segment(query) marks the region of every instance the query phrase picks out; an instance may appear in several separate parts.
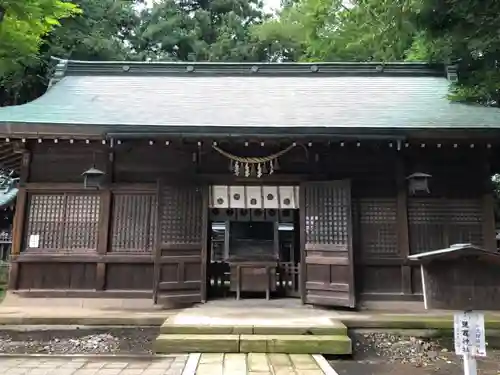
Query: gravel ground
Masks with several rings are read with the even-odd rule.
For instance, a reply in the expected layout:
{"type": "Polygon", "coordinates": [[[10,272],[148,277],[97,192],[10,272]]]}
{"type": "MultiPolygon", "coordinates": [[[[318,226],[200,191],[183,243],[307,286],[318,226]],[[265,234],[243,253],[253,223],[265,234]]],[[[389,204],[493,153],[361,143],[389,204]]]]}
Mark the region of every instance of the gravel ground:
{"type": "MultiPolygon", "coordinates": [[[[398,374],[413,375],[463,375],[463,368],[461,362],[461,358],[455,355],[451,340],[433,340],[414,337],[407,337],[389,334],[373,333],[357,334],[353,337],[354,347],[354,354],[352,359],[340,359],[331,358],[331,364],[339,375],[394,375],[398,374]]],[[[488,356],[477,363],[480,375],[500,375],[500,350],[488,350],[488,356]]]]}
{"type": "MultiPolygon", "coordinates": [[[[353,336],[354,348],[353,358],[330,358],[332,365],[339,375],[462,375],[461,359],[454,354],[450,341],[439,341],[377,333],[364,333],[353,336]]],[[[144,328],[120,328],[102,329],[88,328],[74,329],[68,326],[68,329],[20,330],[0,330],[0,353],[19,354],[110,354],[133,355],[152,353],[152,344],[158,333],[158,327],[144,328]]],[[[480,375],[500,375],[500,350],[488,350],[488,357],[479,362],[480,375]]]]}
{"type": "Polygon", "coordinates": [[[0,353],[21,354],[136,354],[152,354],[152,343],[158,334],[158,328],[138,328],[84,329],[47,330],[27,331],[0,331],[0,353]]]}

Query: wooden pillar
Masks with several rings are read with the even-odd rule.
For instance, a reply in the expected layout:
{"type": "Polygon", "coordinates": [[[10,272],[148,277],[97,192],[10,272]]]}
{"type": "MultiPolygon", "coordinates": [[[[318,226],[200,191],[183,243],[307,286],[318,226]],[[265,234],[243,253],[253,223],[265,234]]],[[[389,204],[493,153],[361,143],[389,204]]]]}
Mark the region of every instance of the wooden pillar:
{"type": "Polygon", "coordinates": [[[412,294],[412,289],[411,268],[407,263],[407,259],[410,254],[409,232],[407,207],[408,201],[408,191],[406,181],[406,172],[404,156],[398,153],[396,169],[397,189],[397,212],[396,216],[397,226],[397,239],[399,254],[404,263],[401,268],[401,275],[402,279],[401,290],[402,294],[412,294]]]}
{"type": "Polygon", "coordinates": [[[24,186],[28,181],[29,183],[30,166],[31,160],[31,155],[30,151],[24,149],[23,153],[21,166],[20,175],[20,182],[21,186],[24,186]]]}
{"type": "Polygon", "coordinates": [[[492,193],[485,193],[482,198],[482,207],[483,225],[482,232],[483,230],[484,247],[486,250],[493,251],[497,251],[496,240],[495,215],[494,212],[495,200],[492,193]]]}
{"type": "Polygon", "coordinates": [[[496,240],[495,206],[495,201],[491,177],[491,172],[488,155],[487,152],[483,162],[484,170],[484,186],[482,200],[482,211],[483,225],[482,229],[483,239],[483,245],[486,250],[493,251],[497,251],[496,240]]]}
{"type": "Polygon", "coordinates": [[[20,266],[17,259],[21,252],[24,238],[24,231],[28,201],[28,196],[25,185],[29,180],[30,165],[31,159],[31,152],[24,148],[22,157],[20,173],[20,187],[16,199],[16,204],[12,232],[12,244],[10,258],[11,263],[10,267],[9,276],[8,289],[11,290],[17,289],[18,285],[19,268],[20,266]]]}
{"type": "Polygon", "coordinates": [[[201,264],[201,302],[204,303],[207,301],[207,293],[208,285],[207,287],[208,277],[208,256],[209,248],[208,246],[209,236],[211,236],[211,231],[209,235],[209,220],[208,216],[209,210],[209,186],[207,185],[202,186],[203,191],[202,208],[203,212],[202,223],[201,227],[202,231],[201,237],[202,241],[201,264]]]}
{"type": "Polygon", "coordinates": [[[21,187],[17,195],[16,208],[13,225],[12,234],[11,264],[8,289],[17,289],[19,266],[17,259],[22,249],[25,219],[27,207],[27,193],[26,188],[21,187]]]}
{"type": "MultiPolygon", "coordinates": [[[[99,225],[98,240],[97,253],[100,255],[106,255],[109,244],[109,237],[112,205],[112,194],[109,186],[113,180],[113,168],[114,154],[109,151],[105,172],[105,188],[100,195],[100,208],[99,225]]],[[[102,261],[97,263],[96,268],[96,273],[95,290],[105,290],[106,268],[106,263],[102,261]]]]}

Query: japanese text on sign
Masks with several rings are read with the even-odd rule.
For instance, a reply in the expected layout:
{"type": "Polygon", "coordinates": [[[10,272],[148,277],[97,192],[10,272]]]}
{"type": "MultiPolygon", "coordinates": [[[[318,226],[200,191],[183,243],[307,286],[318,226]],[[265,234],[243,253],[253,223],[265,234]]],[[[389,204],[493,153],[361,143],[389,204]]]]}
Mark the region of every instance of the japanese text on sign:
{"type": "Polygon", "coordinates": [[[484,322],[484,316],[482,313],[472,312],[463,312],[461,313],[456,313],[454,317],[454,331],[455,351],[457,355],[486,356],[486,346],[484,322]]]}

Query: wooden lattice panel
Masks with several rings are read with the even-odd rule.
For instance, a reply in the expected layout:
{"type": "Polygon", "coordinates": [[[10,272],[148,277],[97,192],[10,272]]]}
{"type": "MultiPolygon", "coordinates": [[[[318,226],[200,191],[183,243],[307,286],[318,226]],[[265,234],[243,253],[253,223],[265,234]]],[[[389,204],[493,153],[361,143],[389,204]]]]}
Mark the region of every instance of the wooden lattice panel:
{"type": "Polygon", "coordinates": [[[349,242],[350,200],[349,191],[345,189],[332,185],[325,185],[315,184],[308,187],[305,197],[305,214],[306,243],[310,244],[347,245],[349,242]]]}
{"type": "Polygon", "coordinates": [[[163,244],[199,244],[202,240],[202,236],[201,219],[203,211],[202,209],[203,203],[202,189],[195,186],[173,186],[167,185],[162,187],[161,192],[160,224],[161,228],[161,239],[163,244]]]}
{"type": "Polygon", "coordinates": [[[30,235],[39,236],[39,241],[38,248],[45,249],[62,249],[63,232],[61,231],[64,220],[64,207],[65,195],[32,195],[30,201],[28,215],[26,248],[29,244],[30,235]]]}
{"type": "Polygon", "coordinates": [[[397,229],[397,203],[396,198],[378,198],[373,199],[358,199],[358,224],[360,240],[361,252],[363,256],[381,255],[390,256],[398,256],[397,229]]]}
{"type": "Polygon", "coordinates": [[[409,198],[408,207],[408,216],[410,232],[410,245],[412,254],[444,248],[457,243],[472,243],[479,246],[483,246],[482,221],[483,223],[481,199],[451,199],[429,198],[409,198]]]}
{"type": "Polygon", "coordinates": [[[114,194],[113,199],[111,246],[111,252],[132,252],[151,253],[154,246],[157,221],[157,203],[156,194],[114,194]]]}
{"type": "Polygon", "coordinates": [[[100,201],[100,197],[96,195],[78,194],[32,194],[30,201],[27,222],[27,229],[24,247],[34,251],[48,249],[65,252],[94,251],[97,247],[100,201]],[[29,240],[37,237],[35,241],[29,240]]]}

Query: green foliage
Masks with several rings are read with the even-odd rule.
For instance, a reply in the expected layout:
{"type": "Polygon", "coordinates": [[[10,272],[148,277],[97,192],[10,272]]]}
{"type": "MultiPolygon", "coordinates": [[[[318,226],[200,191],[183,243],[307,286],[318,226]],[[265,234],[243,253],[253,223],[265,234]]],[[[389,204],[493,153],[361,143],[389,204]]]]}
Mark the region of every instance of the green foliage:
{"type": "MultiPolygon", "coordinates": [[[[117,60],[130,58],[133,54],[132,48],[129,41],[133,38],[133,34],[140,21],[135,8],[138,2],[133,0],[73,0],[72,4],[64,3],[74,9],[78,7],[78,11],[72,13],[72,17],[61,19],[59,26],[54,28],[31,49],[29,54],[24,54],[26,58],[0,74],[0,101],[0,105],[20,104],[33,99],[42,94],[45,90],[52,65],[50,60],[51,56],[71,59],[92,60],[117,60]]],[[[16,61],[10,55],[5,61],[16,61]]],[[[19,52],[15,52],[17,56],[23,56],[19,52]]],[[[2,31],[7,28],[3,24],[2,31]]],[[[0,52],[4,50],[0,44],[0,52]]]]}
{"type": "Polygon", "coordinates": [[[286,55],[292,45],[293,49],[292,56],[301,61],[338,61],[401,60],[411,45],[415,27],[408,19],[412,8],[396,1],[384,0],[353,0],[348,8],[345,1],[339,0],[299,0],[290,4],[283,9],[278,18],[260,26],[256,26],[254,32],[257,37],[265,43],[276,46],[281,46],[281,50],[276,55],[286,55]]]}
{"type": "Polygon", "coordinates": [[[500,73],[499,69],[500,51],[500,34],[497,29],[500,24],[500,2],[495,0],[354,0],[348,2],[339,0],[297,0],[288,2],[276,18],[254,28],[253,33],[263,43],[269,47],[269,57],[274,60],[323,61],[402,61],[459,62],[459,83],[452,87],[449,95],[452,100],[499,106],[500,100],[500,73]]]}
{"type": "Polygon", "coordinates": [[[261,22],[264,17],[261,0],[193,0],[189,1],[173,0],[163,0],[155,3],[151,9],[145,9],[141,15],[142,22],[137,31],[134,43],[135,50],[142,59],[153,60],[212,61],[260,61],[265,59],[264,49],[252,36],[250,32],[250,26],[261,22]]]}
{"type": "Polygon", "coordinates": [[[496,106],[500,106],[500,72],[499,68],[500,50],[500,33],[498,32],[500,23],[500,2],[493,0],[446,0],[434,1],[426,0],[421,4],[417,19],[417,23],[427,43],[442,44],[447,47],[440,50],[442,59],[446,61],[458,61],[460,80],[459,84],[454,86],[450,95],[453,100],[463,101],[496,106]]]}
{"type": "Polygon", "coordinates": [[[59,25],[59,20],[77,14],[79,10],[74,4],[59,0],[7,0],[2,2],[2,6],[5,10],[5,15],[3,20],[0,24],[0,78],[5,77],[22,68],[36,63],[38,52],[44,36],[59,25]]]}
{"type": "Polygon", "coordinates": [[[47,45],[51,55],[69,59],[92,60],[121,60],[128,59],[132,53],[130,41],[134,36],[134,31],[140,21],[135,7],[138,1],[130,0],[72,0],[81,10],[81,14],[76,17],[61,20],[61,26],[53,31],[47,40],[47,45]]]}

